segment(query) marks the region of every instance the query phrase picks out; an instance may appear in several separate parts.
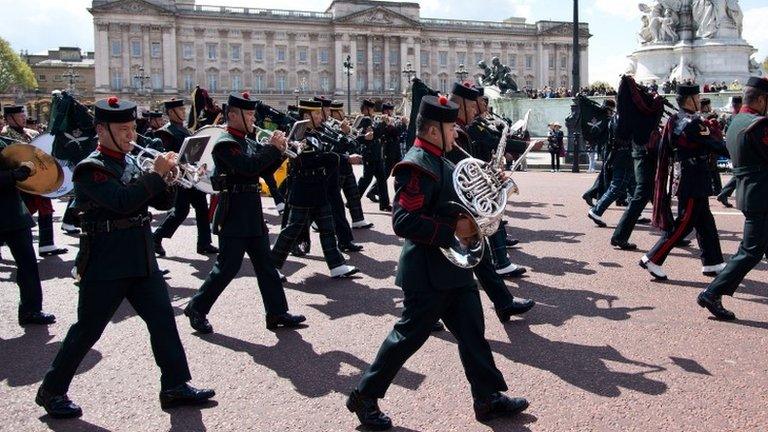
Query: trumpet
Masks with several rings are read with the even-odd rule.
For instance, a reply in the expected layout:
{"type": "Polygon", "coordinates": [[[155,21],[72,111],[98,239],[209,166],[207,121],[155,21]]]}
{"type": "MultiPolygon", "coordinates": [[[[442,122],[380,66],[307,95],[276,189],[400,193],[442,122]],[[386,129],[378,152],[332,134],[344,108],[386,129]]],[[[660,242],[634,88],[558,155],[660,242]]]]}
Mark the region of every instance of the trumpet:
{"type": "MultiPolygon", "coordinates": [[[[283,152],[284,155],[292,159],[296,158],[305,150],[305,143],[297,141],[286,140],[286,147],[283,152]]],[[[260,128],[255,125],[256,133],[255,143],[262,147],[268,146],[270,140],[276,131],[260,128]]]]}
{"type": "MultiPolygon", "coordinates": [[[[179,163],[164,176],[164,180],[170,185],[176,185],[185,188],[193,188],[200,180],[205,168],[196,166],[188,163],[179,163]]],[[[159,151],[139,145],[132,141],[133,147],[140,150],[138,154],[126,154],[126,158],[130,159],[139,169],[142,173],[149,173],[154,172],[154,163],[156,158],[163,154],[159,151]]]]}

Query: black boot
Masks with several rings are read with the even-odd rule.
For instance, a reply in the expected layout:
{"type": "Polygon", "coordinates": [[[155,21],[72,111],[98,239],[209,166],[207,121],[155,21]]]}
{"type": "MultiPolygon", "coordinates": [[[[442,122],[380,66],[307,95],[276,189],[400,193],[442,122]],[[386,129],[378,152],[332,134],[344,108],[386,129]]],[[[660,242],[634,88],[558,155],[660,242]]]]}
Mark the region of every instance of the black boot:
{"type": "Polygon", "coordinates": [[[611,245],[621,250],[633,251],[637,249],[637,245],[633,243],[627,242],[623,242],[611,241],[611,245]]]}
{"type": "Polygon", "coordinates": [[[353,242],[343,244],[339,244],[338,247],[341,252],[358,252],[363,250],[363,246],[355,243],[353,242]]]}
{"type": "Polygon", "coordinates": [[[697,298],[697,303],[702,307],[708,309],[715,318],[726,321],[732,321],[736,319],[736,317],[734,313],[724,308],[722,304],[722,296],[715,295],[707,291],[703,291],[697,298]]]}
{"type": "Polygon", "coordinates": [[[70,400],[66,394],[62,395],[55,395],[47,391],[41,386],[38,391],[35,400],[36,404],[44,408],[51,417],[60,419],[65,418],[74,418],[82,416],[82,409],[70,400]]]}
{"type": "Polygon", "coordinates": [[[187,405],[196,405],[204,403],[215,396],[215,391],[211,389],[198,389],[193,387],[186,383],[160,392],[159,397],[163,409],[187,405]]]}
{"type": "Polygon", "coordinates": [[[210,255],[219,253],[219,249],[211,244],[208,244],[203,246],[199,246],[197,249],[197,253],[203,255],[210,255]]]}
{"type": "Polygon", "coordinates": [[[380,431],[390,429],[392,425],[391,419],[380,410],[378,406],[377,399],[368,397],[360,394],[358,390],[354,390],[350,395],[345,405],[349,411],[355,413],[364,429],[376,431],[380,431]]]}
{"type": "Polygon", "coordinates": [[[535,302],[530,299],[513,299],[513,303],[511,305],[504,308],[500,310],[496,310],[496,314],[502,323],[509,321],[512,315],[519,315],[525,313],[535,306],[535,302]]]}
{"type": "Polygon", "coordinates": [[[476,419],[481,422],[489,421],[496,418],[513,416],[525,410],[529,405],[528,401],[523,398],[511,398],[497,391],[489,397],[483,400],[476,400],[474,403],[474,408],[476,419]]]}
{"type": "Polygon", "coordinates": [[[287,312],[279,315],[266,315],[266,328],[270,330],[276,329],[280,326],[288,328],[292,328],[299,327],[302,323],[306,321],[305,316],[301,315],[293,315],[287,312]]]}
{"type": "Polygon", "coordinates": [[[29,324],[38,325],[49,325],[55,323],[56,319],[54,315],[45,313],[41,311],[31,312],[23,312],[19,311],[18,320],[20,326],[31,325],[29,324]]]}
{"type": "Polygon", "coordinates": [[[154,237],[153,241],[154,245],[154,249],[157,256],[161,257],[165,257],[166,256],[166,252],[162,245],[162,238],[158,237],[154,237]]]}
{"type": "Polygon", "coordinates": [[[205,315],[199,312],[193,308],[191,302],[184,310],[184,315],[189,318],[191,327],[195,330],[202,334],[209,334],[213,332],[212,326],[207,319],[205,315]]]}
{"type": "Polygon", "coordinates": [[[439,332],[445,330],[445,328],[441,321],[438,320],[438,321],[433,324],[432,327],[431,332],[439,332]]]}
{"type": "Polygon", "coordinates": [[[729,203],[728,197],[726,196],[722,196],[718,195],[716,199],[723,204],[724,207],[729,208],[733,208],[733,205],[729,203]]]}

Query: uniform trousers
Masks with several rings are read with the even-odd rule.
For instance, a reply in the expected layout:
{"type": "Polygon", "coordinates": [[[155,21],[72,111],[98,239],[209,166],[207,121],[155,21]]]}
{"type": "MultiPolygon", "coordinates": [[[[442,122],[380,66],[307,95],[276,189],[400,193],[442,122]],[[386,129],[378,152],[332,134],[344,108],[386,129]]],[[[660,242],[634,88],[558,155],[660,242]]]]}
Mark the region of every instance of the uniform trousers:
{"type": "Polygon", "coordinates": [[[155,360],[161,371],[161,388],[165,390],[183,384],[191,379],[186,357],[176,326],[174,314],[170,301],[167,285],[159,271],[147,277],[138,277],[104,281],[81,281],[79,286],[78,319],[69,329],[60,349],[42,383],[42,387],[54,394],[66,394],[79,365],[88,352],[99,339],[110,320],[124,299],[129,301],[138,315],[145,323],[150,335],[150,341],[155,360]]]}
{"type": "Polygon", "coordinates": [[[709,206],[709,199],[705,197],[698,197],[694,198],[680,198],[677,217],[671,230],[664,233],[653,248],[646,255],[653,264],[662,265],[676,244],[690,234],[695,227],[697,239],[701,252],[701,259],[704,266],[711,266],[723,263],[723,258],[716,225],[709,206]]]}
{"type": "Polygon", "coordinates": [[[249,257],[255,273],[265,309],[267,315],[280,315],[288,311],[287,302],[279,274],[270,260],[269,240],[267,235],[262,236],[242,237],[219,236],[219,252],[215,263],[210,273],[199,290],[193,297],[190,303],[191,307],[202,314],[207,315],[218,298],[239,272],[246,252],[249,257]]]}
{"type": "Polygon", "coordinates": [[[290,252],[298,240],[299,236],[307,229],[312,220],[316,222],[319,232],[321,245],[326,262],[330,269],[343,265],[345,261],[338,248],[335,232],[332,209],[330,204],[314,207],[304,207],[290,206],[287,224],[281,231],[271,252],[272,260],[276,268],[282,268],[290,252]]]}
{"type": "Polygon", "coordinates": [[[346,175],[340,175],[339,180],[342,189],[345,197],[351,218],[353,223],[364,219],[364,215],[361,202],[361,196],[354,174],[350,174],[346,175]]]}
{"type": "Polygon", "coordinates": [[[360,194],[364,194],[368,188],[371,182],[375,178],[376,180],[376,186],[375,193],[378,198],[380,210],[390,205],[387,183],[387,176],[384,170],[383,162],[380,158],[376,160],[364,160],[364,167],[363,174],[358,183],[358,189],[360,194]]]}
{"type": "Polygon", "coordinates": [[[383,398],[388,388],[403,365],[429,338],[434,324],[440,319],[457,340],[460,358],[474,398],[483,399],[496,392],[508,390],[502,375],[495,365],[490,347],[484,335],[484,319],[478,291],[475,286],[446,290],[438,290],[430,286],[403,286],[404,300],[402,315],[400,319],[386,338],[372,364],[364,374],[357,388],[360,393],[368,397],[383,398]]]}
{"type": "Polygon", "coordinates": [[[186,220],[190,210],[190,206],[194,208],[198,233],[197,240],[197,248],[211,245],[211,231],[209,221],[209,211],[206,194],[196,189],[190,189],[178,188],[176,199],[174,205],[154,234],[156,238],[171,238],[180,225],[186,220]]]}
{"type": "Polygon", "coordinates": [[[611,241],[618,244],[627,243],[636,224],[643,211],[652,198],[656,171],[656,159],[655,155],[650,155],[645,149],[639,150],[636,147],[633,151],[633,157],[635,181],[635,187],[634,192],[628,206],[617,225],[612,236],[611,241]]]}
{"type": "Polygon", "coordinates": [[[764,257],[768,259],[768,212],[745,212],[745,221],[742,241],[736,254],[730,259],[725,268],[708,287],[708,291],[715,295],[727,295],[732,296],[749,271],[753,269],[764,257]]]}
{"type": "Polygon", "coordinates": [[[19,312],[24,313],[37,312],[42,310],[42,291],[38,267],[33,244],[33,239],[30,227],[8,231],[0,231],[0,244],[4,244],[8,246],[17,266],[16,281],[20,290],[20,297],[19,312]]]}

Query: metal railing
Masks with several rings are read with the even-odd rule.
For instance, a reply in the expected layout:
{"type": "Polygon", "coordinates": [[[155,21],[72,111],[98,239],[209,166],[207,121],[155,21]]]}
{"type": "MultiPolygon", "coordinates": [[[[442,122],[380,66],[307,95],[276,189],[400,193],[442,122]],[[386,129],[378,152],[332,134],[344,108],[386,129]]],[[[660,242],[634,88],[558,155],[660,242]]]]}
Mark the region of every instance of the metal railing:
{"type": "Polygon", "coordinates": [[[329,20],[333,18],[332,14],[322,12],[308,11],[302,11],[271,9],[223,6],[203,5],[195,5],[192,7],[186,7],[180,4],[178,7],[180,11],[211,15],[241,15],[259,17],[290,18],[318,20],[329,20]]]}
{"type": "Polygon", "coordinates": [[[536,25],[530,24],[486,21],[462,20],[430,18],[421,18],[420,21],[423,25],[433,27],[443,27],[474,28],[497,29],[510,30],[516,32],[530,34],[535,34],[537,31],[536,25]]]}

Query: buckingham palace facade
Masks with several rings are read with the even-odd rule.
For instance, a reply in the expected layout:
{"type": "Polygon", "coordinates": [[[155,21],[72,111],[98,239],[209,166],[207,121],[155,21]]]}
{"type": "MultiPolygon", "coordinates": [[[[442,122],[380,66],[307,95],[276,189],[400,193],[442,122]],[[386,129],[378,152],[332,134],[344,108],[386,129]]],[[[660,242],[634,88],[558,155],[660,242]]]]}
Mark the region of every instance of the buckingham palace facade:
{"type": "MultiPolygon", "coordinates": [[[[157,100],[173,96],[185,96],[198,84],[219,98],[230,91],[247,90],[278,108],[283,108],[297,98],[318,93],[346,99],[348,83],[354,97],[396,99],[406,83],[403,71],[409,62],[418,76],[438,91],[450,90],[460,63],[472,74],[477,73],[477,62],[497,56],[510,67],[520,87],[571,86],[572,23],[541,21],[531,25],[519,17],[497,22],[421,18],[419,4],[363,0],[334,0],[325,11],[294,11],[199,5],[193,0],[93,0],[90,10],[94,20],[95,50],[95,92],[97,96],[110,94],[141,95],[157,100]],[[354,67],[349,82],[343,64],[348,55],[354,67]]],[[[581,24],[581,84],[588,83],[588,24],[581,24]]]]}

